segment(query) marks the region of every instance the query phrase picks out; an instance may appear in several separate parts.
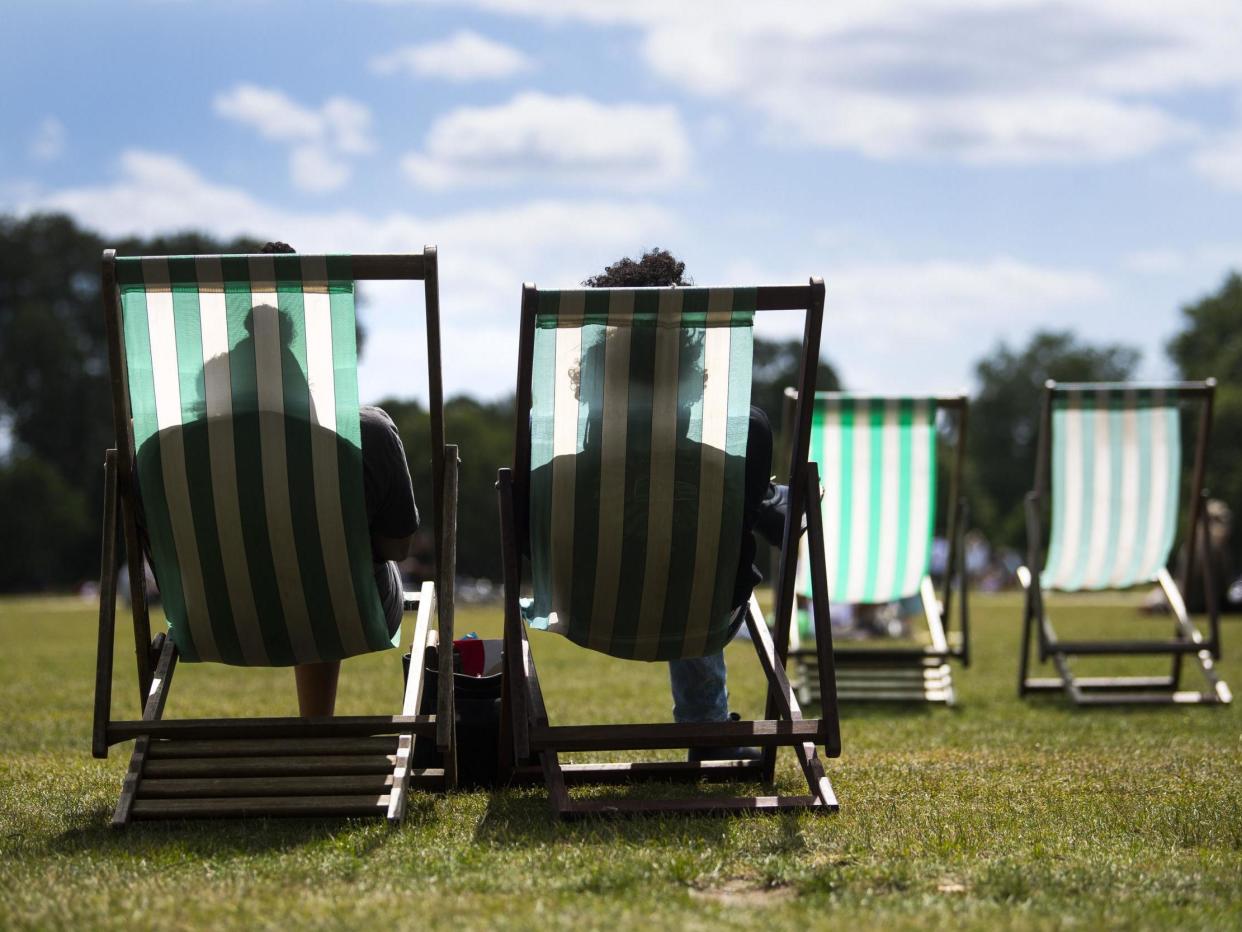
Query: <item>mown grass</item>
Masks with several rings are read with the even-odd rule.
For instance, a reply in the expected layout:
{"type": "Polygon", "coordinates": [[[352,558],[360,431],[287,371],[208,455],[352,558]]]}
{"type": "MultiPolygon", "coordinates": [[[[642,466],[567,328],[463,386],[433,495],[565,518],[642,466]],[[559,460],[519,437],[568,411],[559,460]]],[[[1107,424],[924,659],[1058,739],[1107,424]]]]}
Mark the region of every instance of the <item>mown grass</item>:
{"type": "MultiPolygon", "coordinates": [[[[1019,702],[1015,694],[1019,608],[1012,595],[974,599],[975,664],[956,674],[959,708],[845,708],[842,757],[829,766],[843,809],[833,816],[656,819],[553,825],[541,787],[414,798],[406,825],[394,832],[377,822],[293,821],[136,825],[119,834],[106,828],[127,761],[127,747],[98,762],[88,754],[96,618],[92,606],[74,600],[0,601],[0,926],[15,928],[285,928],[442,928],[791,927],[1164,928],[1242,927],[1242,719],[1239,707],[1071,710],[1059,697],[1019,702]]],[[[669,704],[665,668],[608,660],[546,635],[534,641],[554,721],[664,720],[669,704]]],[[[180,667],[167,715],[295,713],[289,672],[180,667]]],[[[391,712],[400,693],[399,662],[392,652],[350,661],[343,675],[340,712],[391,712]]],[[[1094,632],[1168,631],[1168,622],[1137,621],[1130,606],[1116,601],[1065,607],[1058,615],[1062,628],[1080,623],[1094,632]]],[[[745,714],[761,713],[761,680],[749,643],[728,648],[733,706],[745,714]]],[[[118,633],[116,709],[128,716],[138,707],[126,631],[118,633]]],[[[497,611],[489,608],[459,610],[458,631],[497,632],[497,611]]],[[[1227,622],[1224,677],[1242,685],[1237,622],[1227,622]]],[[[783,758],[778,780],[784,791],[799,791],[793,759],[783,758]]],[[[1164,662],[1137,660],[1124,667],[1162,670],[1164,662]]]]}

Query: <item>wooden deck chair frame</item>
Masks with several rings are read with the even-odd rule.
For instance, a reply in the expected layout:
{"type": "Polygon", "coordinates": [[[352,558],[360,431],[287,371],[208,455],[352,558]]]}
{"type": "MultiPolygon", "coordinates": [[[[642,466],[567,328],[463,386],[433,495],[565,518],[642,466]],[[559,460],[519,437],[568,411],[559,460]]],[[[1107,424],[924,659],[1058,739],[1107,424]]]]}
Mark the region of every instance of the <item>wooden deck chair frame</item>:
{"type": "MultiPolygon", "coordinates": [[[[437,710],[420,709],[423,664],[411,663],[400,714],[306,718],[288,717],[163,719],[179,655],[172,639],[163,633],[151,638],[142,546],[136,519],[140,505],[132,468],[135,456],[114,249],[103,252],[102,282],[116,445],[105,454],[99,621],[92,742],[93,756],[104,759],[112,745],[134,739],[135,743],[111,825],[123,828],[131,819],[216,818],[259,816],[381,816],[398,825],[403,817],[410,786],[453,789],[456,779],[451,652],[441,650],[437,710]],[[113,656],[118,570],[118,529],[123,533],[132,594],[131,604],[140,719],[117,719],[112,714],[113,656]],[[443,761],[440,767],[417,770],[410,765],[416,735],[434,739],[443,761]]],[[[353,256],[354,281],[400,280],[424,282],[429,379],[434,530],[437,554],[436,579],[405,595],[405,611],[416,610],[413,655],[420,658],[427,643],[451,643],[453,636],[453,587],[458,459],[457,448],[444,442],[437,261],[436,247],[428,246],[419,254],[353,256]]]]}
{"type": "MultiPolygon", "coordinates": [[[[528,495],[530,476],[533,351],[539,291],[529,282],[523,288],[515,420],[516,445],[513,469],[500,469],[498,479],[504,578],[504,684],[501,744],[502,767],[516,780],[544,780],[554,815],[560,819],[673,812],[716,813],[747,811],[772,812],[803,808],[834,812],[839,804],[815,747],[822,744],[827,757],[839,757],[841,749],[825,576],[820,572],[814,588],[820,658],[820,689],[827,700],[819,719],[805,719],[785,673],[799,529],[810,491],[819,488],[816,465],[807,461],[811,407],[798,406],[789,480],[791,496],[776,587],[775,631],[771,632],[753,595],[745,619],[768,685],[764,720],[693,724],[672,723],[557,725],[550,724],[519,603],[521,556],[518,515],[524,513],[520,499],[528,495]],[[580,800],[571,797],[568,786],[584,784],[625,785],[642,781],[732,781],[758,778],[770,784],[774,777],[777,747],[792,746],[809,791],[797,796],[702,796],[657,799],[615,798],[580,800]],[[760,761],[644,762],[561,764],[560,753],[688,748],[739,745],[762,746],[760,761]]],[[[808,394],[813,390],[824,301],[823,280],[811,279],[808,285],[758,287],[756,311],[802,310],[806,312],[799,383],[808,394]]],[[[823,536],[817,508],[809,511],[811,546],[822,552],[823,536]]]]}
{"type": "Polygon", "coordinates": [[[1027,563],[1017,573],[1025,594],[1023,630],[1018,685],[1019,695],[1061,690],[1075,705],[1140,704],[1227,704],[1232,699],[1229,688],[1213,669],[1221,650],[1219,615],[1212,571],[1211,544],[1206,522],[1204,479],[1210,436],[1216,379],[1201,381],[1130,387],[1138,389],[1157,388],[1176,392],[1179,399],[1199,405],[1198,419],[1186,521],[1178,538],[1184,541],[1185,562],[1176,581],[1166,568],[1161,568],[1156,580],[1165,594],[1174,617],[1173,639],[1063,640],[1056,634],[1046,608],[1040,573],[1033,568],[1044,566],[1043,511],[1049,494],[1053,397],[1058,393],[1124,387],[1113,383],[1045,383],[1041,408],[1034,489],[1024,499],[1028,541],[1027,563]],[[1172,669],[1168,676],[1076,676],[1071,669],[1071,656],[1139,655],[1172,657],[1172,669]],[[1204,551],[1201,563],[1209,621],[1209,636],[1206,640],[1190,619],[1184,598],[1200,542],[1204,551]],[[1182,667],[1188,657],[1199,671],[1207,688],[1199,690],[1181,689],[1182,667]],[[1032,641],[1038,644],[1038,663],[1052,662],[1056,676],[1038,678],[1030,675],[1032,641]]]}
{"type": "MultiPolygon", "coordinates": [[[[919,592],[930,643],[924,647],[854,647],[837,644],[834,649],[838,699],[848,701],[934,702],[951,705],[956,702],[950,660],[959,661],[964,668],[970,666],[970,630],[968,592],[964,556],[964,535],[968,520],[968,507],[962,481],[968,422],[968,398],[964,395],[926,396],[938,411],[948,412],[955,422],[948,493],[949,508],[946,535],[948,550],[941,594],[938,598],[931,576],[924,575],[919,592]],[[955,590],[958,595],[958,631],[955,639],[949,626],[955,590]]],[[[796,685],[803,704],[818,702],[817,651],[801,646],[797,624],[791,621],[792,643],[790,656],[795,661],[796,685]]],[[[786,432],[792,423],[797,389],[785,389],[783,425],[786,432]]],[[[816,397],[849,397],[849,393],[819,392],[816,397]]],[[[782,447],[790,449],[788,439],[782,447]]]]}

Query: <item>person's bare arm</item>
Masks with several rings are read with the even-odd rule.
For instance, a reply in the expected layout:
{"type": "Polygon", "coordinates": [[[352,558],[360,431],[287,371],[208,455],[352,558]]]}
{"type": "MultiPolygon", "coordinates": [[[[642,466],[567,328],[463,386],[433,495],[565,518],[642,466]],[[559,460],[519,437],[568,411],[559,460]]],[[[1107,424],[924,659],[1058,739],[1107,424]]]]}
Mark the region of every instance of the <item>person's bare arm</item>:
{"type": "Polygon", "coordinates": [[[402,538],[391,538],[372,534],[371,541],[373,554],[384,560],[400,562],[408,557],[414,534],[402,538]]]}

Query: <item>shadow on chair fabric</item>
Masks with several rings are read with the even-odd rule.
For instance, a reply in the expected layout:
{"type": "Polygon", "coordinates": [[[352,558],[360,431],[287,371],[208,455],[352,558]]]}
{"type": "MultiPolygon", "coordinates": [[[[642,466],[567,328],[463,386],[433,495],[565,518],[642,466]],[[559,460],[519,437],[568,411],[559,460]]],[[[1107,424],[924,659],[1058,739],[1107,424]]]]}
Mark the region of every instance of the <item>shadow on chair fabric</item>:
{"type": "Polygon", "coordinates": [[[1119,383],[1045,384],[1034,487],[1027,497],[1028,558],[1018,575],[1026,594],[1018,692],[1063,691],[1072,702],[1083,705],[1146,703],[1226,704],[1232,695],[1213,667],[1221,651],[1219,616],[1214,596],[1204,502],[1204,479],[1216,380],[1149,385],[1119,383]],[[1046,595],[1122,589],[1155,582],[1162,587],[1175,617],[1172,639],[1061,639],[1053,629],[1046,595]],[[1170,674],[1149,676],[1077,676],[1071,667],[1072,656],[1160,656],[1172,661],[1170,674]],[[1196,410],[1198,415],[1186,518],[1181,530],[1187,556],[1181,579],[1175,581],[1166,566],[1179,530],[1183,420],[1196,410]],[[1206,639],[1189,618],[1183,597],[1199,545],[1208,601],[1209,635],[1206,639]],[[1038,647],[1038,661],[1053,663],[1054,677],[1030,677],[1032,640],[1038,647]],[[1204,680],[1201,689],[1182,689],[1182,667],[1188,660],[1204,680]],[[1044,560],[1043,531],[1045,509],[1051,513],[1050,539],[1044,560]]]}
{"type": "MultiPolygon", "coordinates": [[[[540,291],[530,284],[523,289],[514,468],[498,476],[505,575],[506,732],[502,751],[516,779],[544,779],[555,814],[561,817],[671,811],[774,811],[793,808],[836,809],[836,799],[815,748],[821,743],[830,757],[840,753],[835,702],[820,719],[804,720],[784,672],[789,626],[778,622],[774,640],[754,599],[736,610],[731,599],[739,558],[755,312],[781,309],[802,310],[806,316],[802,378],[814,380],[823,302],[822,281],[807,285],[732,289],[664,288],[540,291]],[[702,656],[721,649],[744,622],[749,628],[770,688],[765,720],[687,724],[550,725],[526,629],[553,631],[586,648],[626,659],[652,661],[702,656]],[[656,799],[642,797],[574,799],[567,788],[577,783],[628,783],[641,780],[772,779],[777,746],[793,746],[810,792],[801,796],[703,796],[656,799]],[[762,761],[560,763],[564,752],[707,747],[758,744],[766,751],[762,761]],[[529,556],[532,599],[520,599],[522,558],[529,556]]],[[[809,409],[803,413],[800,452],[793,460],[791,512],[799,516],[815,473],[805,460],[809,409]]],[[[777,584],[779,605],[792,604],[796,536],[789,524],[777,584]]],[[[827,695],[835,696],[830,658],[823,670],[827,695]]],[[[818,584],[814,591],[826,614],[826,590],[818,584]]]]}
{"type": "Polygon", "coordinates": [[[375,582],[363,494],[354,303],[355,281],[371,278],[422,280],[425,284],[431,388],[433,498],[440,575],[406,597],[406,609],[416,609],[415,642],[452,638],[451,547],[445,544],[455,525],[456,449],[443,443],[435,248],[417,256],[251,255],[116,258],[111,250],[104,254],[103,272],[117,445],[107,453],[99,644],[93,750],[104,757],[110,744],[136,740],[113,823],[121,827],[132,818],[237,817],[255,815],[376,815],[400,822],[409,786],[450,787],[454,772],[452,732],[432,709],[418,708],[420,669],[409,680],[401,714],[317,719],[274,718],[164,720],[163,711],[178,661],[273,666],[332,661],[393,646],[375,582]],[[132,609],[142,718],[113,720],[111,698],[118,525],[122,526],[134,590],[132,609]],[[169,631],[151,639],[141,565],[149,558],[160,587],[169,631]],[[444,766],[412,772],[408,756],[416,733],[436,736],[444,766]]]}
{"type": "MultiPolygon", "coordinates": [[[[867,396],[822,391],[814,396],[810,457],[820,464],[825,480],[820,506],[826,538],[828,588],[834,603],[868,608],[918,598],[926,623],[926,643],[909,646],[846,646],[839,642],[834,650],[839,700],[955,703],[950,659],[969,665],[969,612],[962,546],[967,514],[961,481],[968,406],[965,396],[867,396]],[[936,528],[937,456],[941,446],[950,454],[947,497],[949,511],[943,532],[949,544],[942,592],[938,597],[930,574],[933,534],[936,528]],[[952,633],[947,623],[956,593],[959,623],[952,633]]],[[[800,700],[807,704],[818,701],[809,548],[804,542],[799,553],[797,617],[791,628],[800,700]]],[[[797,390],[786,389],[785,423],[791,423],[797,390]]]]}

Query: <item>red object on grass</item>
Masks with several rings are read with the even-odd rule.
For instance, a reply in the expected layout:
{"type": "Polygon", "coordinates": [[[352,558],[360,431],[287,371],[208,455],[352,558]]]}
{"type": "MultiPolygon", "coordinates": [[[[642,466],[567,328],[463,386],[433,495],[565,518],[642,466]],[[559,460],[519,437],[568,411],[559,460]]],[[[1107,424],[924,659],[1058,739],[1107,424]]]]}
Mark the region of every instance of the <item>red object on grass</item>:
{"type": "Polygon", "coordinates": [[[475,676],[482,676],[484,668],[485,654],[483,640],[476,638],[453,640],[453,647],[458,652],[461,659],[461,672],[466,675],[475,676]]]}

